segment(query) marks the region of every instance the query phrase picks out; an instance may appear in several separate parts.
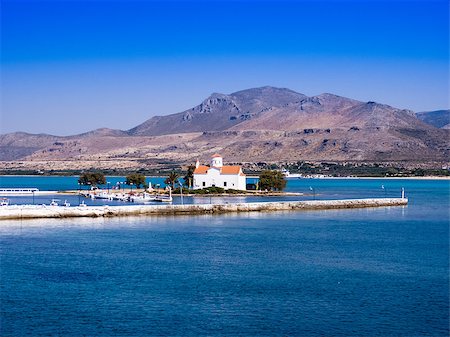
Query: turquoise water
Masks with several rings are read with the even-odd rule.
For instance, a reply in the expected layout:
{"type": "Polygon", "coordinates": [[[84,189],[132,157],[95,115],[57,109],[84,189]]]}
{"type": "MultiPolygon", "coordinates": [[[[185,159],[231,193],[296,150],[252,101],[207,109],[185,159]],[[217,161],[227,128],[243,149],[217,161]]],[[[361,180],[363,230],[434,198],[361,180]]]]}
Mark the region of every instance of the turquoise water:
{"type": "Polygon", "coordinates": [[[411,200],[407,207],[208,216],[54,220],[10,221],[0,223],[1,270],[1,316],[0,335],[5,336],[276,336],[290,335],[305,336],[449,336],[449,181],[426,180],[295,180],[288,183],[288,190],[306,192],[313,186],[317,198],[399,195],[402,186],[411,200]]]}
{"type": "MultiPolygon", "coordinates": [[[[0,176],[0,188],[11,188],[15,187],[22,188],[37,188],[43,191],[52,191],[77,190],[79,189],[78,180],[79,176],[0,176]]],[[[126,179],[120,176],[107,176],[106,178],[107,182],[110,182],[110,186],[117,186],[117,183],[124,183],[126,179]]],[[[164,182],[165,178],[161,177],[147,177],[146,182],[148,185],[151,181],[152,185],[159,184],[165,186],[164,182]]],[[[126,185],[121,185],[121,187],[125,186],[126,190],[130,190],[130,186],[126,185]]],[[[106,189],[108,185],[101,186],[106,189]]],[[[84,186],[80,188],[86,189],[86,187],[84,186]]]]}
{"type": "MultiPolygon", "coordinates": [[[[269,197],[220,197],[198,196],[192,197],[184,196],[183,203],[188,204],[221,203],[244,202],[281,201],[309,200],[318,199],[338,199],[384,197],[401,197],[401,188],[405,187],[408,195],[410,186],[404,180],[362,179],[293,179],[288,181],[286,192],[297,192],[303,194],[298,196],[269,197]]],[[[0,188],[15,187],[35,187],[43,191],[55,191],[76,190],[78,177],[65,177],[29,176],[25,177],[15,176],[0,176],[0,188]]],[[[82,200],[88,205],[124,205],[126,202],[116,201],[83,199],[76,195],[55,195],[15,196],[7,196],[12,204],[49,204],[53,198],[58,198],[62,203],[65,199],[73,206],[77,206],[82,200]]],[[[147,183],[151,182],[153,186],[157,184],[165,186],[163,177],[147,177],[147,183]]],[[[124,177],[106,177],[112,187],[118,182],[126,181],[124,177]]],[[[181,204],[181,198],[174,196],[174,204],[181,204]]],[[[130,192],[130,187],[126,186],[125,191],[130,192]]],[[[428,184],[437,184],[431,179],[428,184]]],[[[449,183],[444,182],[442,186],[449,183]]],[[[106,190],[107,186],[102,186],[106,190]]]]}

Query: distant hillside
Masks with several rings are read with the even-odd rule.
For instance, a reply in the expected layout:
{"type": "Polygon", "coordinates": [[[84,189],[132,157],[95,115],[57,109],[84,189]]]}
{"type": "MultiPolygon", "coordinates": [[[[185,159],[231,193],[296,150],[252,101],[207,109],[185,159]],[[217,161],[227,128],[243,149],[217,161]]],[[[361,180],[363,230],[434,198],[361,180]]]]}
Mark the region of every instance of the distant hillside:
{"type": "Polygon", "coordinates": [[[44,134],[30,134],[22,132],[17,132],[8,134],[0,135],[0,160],[17,160],[25,157],[32,154],[37,151],[41,149],[49,146],[53,143],[58,141],[60,137],[44,134]]]}
{"type": "Polygon", "coordinates": [[[267,87],[239,91],[231,94],[213,94],[196,107],[176,114],[154,117],[128,131],[100,129],[79,135],[63,137],[17,133],[0,136],[1,161],[21,161],[34,168],[38,162],[45,166],[50,160],[55,165],[74,167],[98,167],[102,161],[106,167],[146,166],[155,163],[192,163],[196,158],[204,159],[216,152],[220,152],[227,161],[241,162],[310,160],[317,161],[447,161],[450,155],[449,130],[437,128],[422,121],[413,112],[374,102],[363,102],[327,93],[309,97],[288,89],[267,87]]]}
{"type": "Polygon", "coordinates": [[[438,128],[443,128],[450,129],[450,109],[446,109],[448,110],[440,110],[424,112],[420,112],[416,114],[417,118],[430,125],[434,126],[438,128]]]}
{"type": "Polygon", "coordinates": [[[76,138],[83,137],[102,136],[127,136],[128,134],[126,131],[118,130],[107,128],[100,128],[95,130],[84,133],[78,135],[72,136],[70,136],[76,138]]]}

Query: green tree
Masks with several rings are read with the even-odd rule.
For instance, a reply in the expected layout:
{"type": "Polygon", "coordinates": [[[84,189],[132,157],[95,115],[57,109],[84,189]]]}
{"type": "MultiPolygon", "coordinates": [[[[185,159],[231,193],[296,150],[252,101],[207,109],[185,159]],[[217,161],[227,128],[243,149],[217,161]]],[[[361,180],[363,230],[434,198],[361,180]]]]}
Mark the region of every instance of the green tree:
{"type": "Polygon", "coordinates": [[[165,179],[164,183],[167,185],[171,185],[173,190],[175,188],[175,184],[178,178],[179,178],[179,174],[173,171],[169,174],[169,176],[165,179]]]}
{"type": "Polygon", "coordinates": [[[95,186],[99,185],[106,184],[106,179],[103,173],[99,172],[86,172],[82,174],[81,174],[78,180],[79,183],[83,185],[88,185],[95,186]]]}
{"type": "Polygon", "coordinates": [[[193,182],[193,175],[195,168],[195,166],[191,165],[192,166],[188,166],[188,168],[186,174],[183,178],[184,182],[184,185],[190,188],[192,186],[193,182]]]}
{"type": "Polygon", "coordinates": [[[140,185],[145,186],[146,184],[146,179],[145,175],[138,173],[134,173],[126,176],[126,184],[128,185],[132,184],[139,188],[142,186],[140,185]]]}
{"type": "Polygon", "coordinates": [[[260,174],[259,179],[259,188],[263,190],[274,190],[281,191],[285,188],[286,184],[286,180],[285,180],[283,175],[282,172],[274,170],[265,170],[260,174]]]}

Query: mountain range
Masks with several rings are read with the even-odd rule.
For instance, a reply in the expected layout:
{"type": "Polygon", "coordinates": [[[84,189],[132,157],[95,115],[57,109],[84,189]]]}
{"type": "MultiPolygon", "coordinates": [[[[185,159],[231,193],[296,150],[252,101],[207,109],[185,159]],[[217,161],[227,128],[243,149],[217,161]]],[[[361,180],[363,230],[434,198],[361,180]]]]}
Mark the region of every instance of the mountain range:
{"type": "Polygon", "coordinates": [[[374,102],[363,102],[327,93],[310,97],[285,88],[261,87],[228,94],[213,93],[200,104],[186,111],[164,116],[156,116],[129,130],[99,129],[78,135],[62,137],[44,134],[37,135],[20,132],[0,135],[0,168],[23,168],[30,167],[44,169],[50,161],[55,169],[74,168],[129,168],[156,165],[163,163],[192,163],[198,158],[204,161],[215,152],[221,153],[227,162],[266,162],[307,160],[314,161],[367,161],[376,162],[385,161],[444,162],[448,161],[450,150],[449,110],[418,113],[374,102]]]}

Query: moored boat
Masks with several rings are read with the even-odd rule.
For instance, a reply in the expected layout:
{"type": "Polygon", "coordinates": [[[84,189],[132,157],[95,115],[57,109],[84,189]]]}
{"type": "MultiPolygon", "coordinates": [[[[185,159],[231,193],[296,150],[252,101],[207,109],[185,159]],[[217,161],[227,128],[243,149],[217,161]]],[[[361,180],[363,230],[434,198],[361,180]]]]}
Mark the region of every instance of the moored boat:
{"type": "Polygon", "coordinates": [[[50,206],[58,206],[59,205],[58,202],[59,201],[61,200],[57,199],[52,199],[51,204],[50,202],[50,206]]]}
{"type": "Polygon", "coordinates": [[[174,199],[170,196],[162,195],[157,195],[154,199],[155,202],[172,202],[173,200],[174,199]]]}
{"type": "Polygon", "coordinates": [[[156,195],[154,201],[157,202],[171,202],[173,201],[171,192],[171,188],[169,187],[168,186],[169,195],[156,195]]]}
{"type": "Polygon", "coordinates": [[[157,196],[150,194],[144,192],[142,195],[134,196],[130,196],[130,201],[132,202],[139,203],[143,203],[155,201],[157,196]]]}

